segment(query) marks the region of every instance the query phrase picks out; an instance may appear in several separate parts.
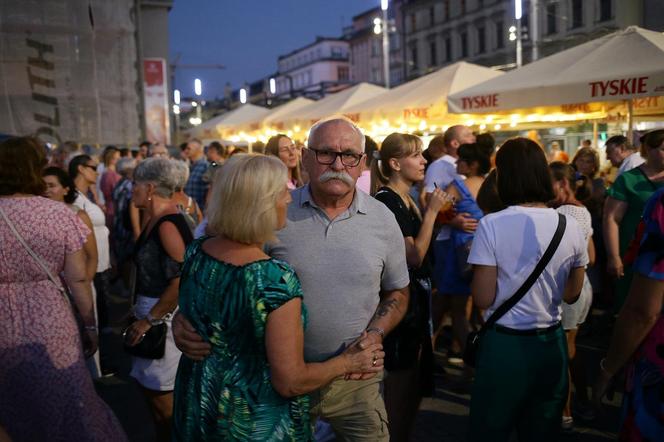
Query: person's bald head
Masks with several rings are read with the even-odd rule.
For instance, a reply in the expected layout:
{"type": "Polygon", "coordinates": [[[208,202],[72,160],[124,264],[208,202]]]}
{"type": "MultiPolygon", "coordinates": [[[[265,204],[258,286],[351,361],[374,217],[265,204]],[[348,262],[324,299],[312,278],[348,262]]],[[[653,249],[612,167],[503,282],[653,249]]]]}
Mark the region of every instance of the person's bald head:
{"type": "Polygon", "coordinates": [[[454,125],[446,130],[443,136],[445,147],[448,155],[455,157],[458,157],[457,150],[463,144],[471,144],[476,142],[476,138],[472,131],[469,127],[462,125],[454,125]]]}

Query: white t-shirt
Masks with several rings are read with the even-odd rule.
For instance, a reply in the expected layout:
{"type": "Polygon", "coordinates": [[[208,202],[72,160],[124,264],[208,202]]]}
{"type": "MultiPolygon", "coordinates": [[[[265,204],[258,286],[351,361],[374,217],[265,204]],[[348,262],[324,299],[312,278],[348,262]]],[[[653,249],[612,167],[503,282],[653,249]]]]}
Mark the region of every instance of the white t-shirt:
{"type": "Polygon", "coordinates": [[[110,258],[109,235],[109,231],[105,223],[105,216],[100,207],[91,201],[85,196],[81,192],[77,192],[77,197],[73,205],[85,211],[89,217],[93,226],[97,247],[98,255],[97,274],[110,268],[110,258]]]}
{"type": "MultiPolygon", "coordinates": [[[[496,213],[488,215],[481,219],[475,235],[468,261],[473,264],[497,267],[497,284],[496,295],[493,305],[485,311],[486,320],[499,306],[516,292],[533,270],[552,239],[558,223],[558,214],[554,209],[515,206],[511,206],[506,209],[496,213]]],[[[563,292],[571,269],[586,266],[588,262],[587,244],[577,222],[567,215],[567,226],[559,247],[538,279],[524,297],[509,311],[498,320],[497,324],[512,328],[525,330],[553,326],[561,320],[561,305],[563,292]]]]}
{"type": "MultiPolygon", "coordinates": [[[[431,163],[426,172],[424,182],[424,188],[426,193],[432,193],[436,187],[444,191],[457,175],[455,163],[457,163],[455,159],[449,155],[445,155],[432,163],[431,163]]],[[[451,227],[447,226],[442,226],[436,239],[437,241],[441,241],[449,239],[451,234],[451,227]]]]}
{"type": "Polygon", "coordinates": [[[583,234],[586,244],[593,233],[591,213],[583,206],[578,206],[569,204],[565,204],[556,209],[559,213],[563,214],[576,220],[583,234]]]}
{"type": "Polygon", "coordinates": [[[624,159],[621,164],[617,172],[616,177],[621,175],[623,173],[633,169],[643,164],[645,160],[637,151],[624,159]]]}

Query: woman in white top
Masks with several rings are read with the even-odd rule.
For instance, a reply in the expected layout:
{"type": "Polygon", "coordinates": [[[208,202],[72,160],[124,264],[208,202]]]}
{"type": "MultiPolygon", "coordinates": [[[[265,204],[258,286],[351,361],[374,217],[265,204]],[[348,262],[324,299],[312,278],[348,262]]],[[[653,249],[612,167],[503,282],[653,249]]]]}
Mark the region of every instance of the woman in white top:
{"type": "MultiPolygon", "coordinates": [[[[571,302],[578,297],[583,283],[584,269],[587,262],[586,243],[575,219],[569,219],[562,240],[547,266],[524,297],[483,334],[477,356],[475,380],[471,396],[470,423],[470,441],[508,441],[513,431],[517,430],[520,441],[557,441],[568,385],[568,366],[565,334],[560,325],[562,300],[571,302]]],[[[468,261],[474,266],[471,294],[476,307],[486,309],[485,319],[514,294],[532,272],[554,236],[558,223],[558,214],[546,204],[555,197],[544,151],[537,143],[525,138],[515,138],[504,143],[496,155],[498,194],[507,208],[482,218],[477,229],[468,261]]]]}
{"type": "MultiPolygon", "coordinates": [[[[562,162],[554,162],[549,165],[552,175],[554,192],[557,197],[550,203],[558,212],[575,219],[578,223],[587,244],[588,262],[589,267],[595,264],[595,253],[591,214],[581,201],[588,201],[592,196],[591,182],[589,178],[576,172],[572,166],[562,162]]],[[[566,404],[563,413],[562,426],[563,430],[571,430],[573,422],[571,411],[571,384],[576,385],[577,401],[582,405],[589,405],[589,398],[586,392],[587,383],[583,375],[584,369],[577,365],[579,361],[575,359],[576,353],[576,339],[578,328],[586,319],[591,307],[593,296],[593,290],[587,274],[584,272],[584,281],[580,296],[577,301],[571,304],[563,302],[562,307],[562,326],[566,333],[570,366],[570,387],[566,404]]]]}
{"type": "Polygon", "coordinates": [[[97,177],[97,164],[89,155],[78,155],[69,162],[69,174],[75,185],[77,191],[77,195],[73,205],[85,211],[88,215],[92,223],[98,252],[97,270],[93,281],[96,294],[96,305],[98,316],[98,322],[100,331],[108,327],[107,301],[110,288],[110,262],[109,231],[106,225],[105,214],[99,206],[89,198],[91,188],[95,185],[97,177]]]}

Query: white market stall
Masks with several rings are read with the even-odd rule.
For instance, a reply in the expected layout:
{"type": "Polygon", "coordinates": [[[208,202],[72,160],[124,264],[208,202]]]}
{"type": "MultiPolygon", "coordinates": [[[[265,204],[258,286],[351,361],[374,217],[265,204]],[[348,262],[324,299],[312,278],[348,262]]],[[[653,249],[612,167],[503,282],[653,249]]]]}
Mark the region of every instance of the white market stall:
{"type": "Polygon", "coordinates": [[[588,42],[536,61],[498,77],[449,95],[448,105],[451,112],[467,114],[470,119],[473,114],[486,114],[487,121],[509,123],[559,122],[622,117],[628,115],[628,126],[631,131],[631,115],[664,115],[664,38],[664,34],[633,26],[588,42]]]}
{"type": "Polygon", "coordinates": [[[329,95],[322,99],[314,102],[308,105],[284,114],[272,120],[271,123],[289,131],[295,134],[304,134],[316,121],[329,116],[339,114],[344,114],[353,119],[352,115],[348,115],[347,109],[359,103],[385,93],[387,89],[367,83],[361,83],[357,85],[329,95]]]}
{"type": "Polygon", "coordinates": [[[227,138],[233,134],[236,128],[254,121],[259,121],[268,114],[271,110],[250,104],[244,104],[233,110],[213,118],[192,129],[187,132],[190,138],[213,139],[223,139],[227,138]]]}
{"type": "Polygon", "coordinates": [[[355,120],[370,133],[375,136],[380,134],[385,135],[394,131],[410,132],[419,131],[428,131],[433,132],[446,126],[460,122],[460,118],[454,115],[450,116],[447,111],[447,100],[448,94],[454,93],[486,80],[502,76],[502,72],[485,67],[465,62],[458,62],[394,88],[381,95],[365,101],[347,109],[347,113],[353,115],[355,120]]]}

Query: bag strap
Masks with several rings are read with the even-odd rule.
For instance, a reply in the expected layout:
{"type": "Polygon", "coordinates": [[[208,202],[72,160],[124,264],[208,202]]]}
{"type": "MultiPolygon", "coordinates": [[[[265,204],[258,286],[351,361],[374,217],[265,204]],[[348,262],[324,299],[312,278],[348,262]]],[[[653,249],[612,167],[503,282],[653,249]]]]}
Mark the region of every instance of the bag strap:
{"type": "Polygon", "coordinates": [[[17,230],[15,226],[7,216],[4,211],[0,208],[0,215],[4,220],[16,238],[21,244],[42,270],[46,273],[48,277],[61,293],[68,303],[70,303],[70,301],[63,286],[54,276],[42,259],[31,249],[17,230]]]}
{"type": "Polygon", "coordinates": [[[550,244],[529,276],[518,290],[507,300],[500,305],[491,315],[482,327],[481,332],[492,326],[506,313],[512,308],[522,299],[539,277],[556,251],[560,243],[566,228],[566,217],[558,212],[558,225],[550,244]]]}

